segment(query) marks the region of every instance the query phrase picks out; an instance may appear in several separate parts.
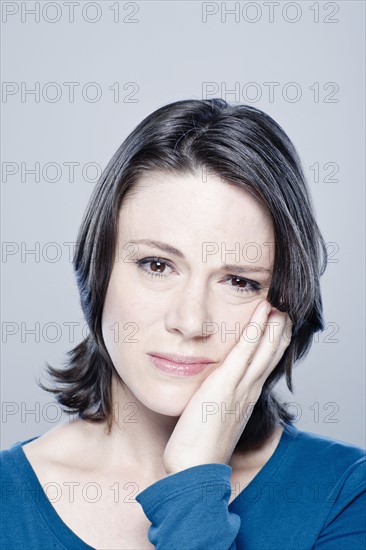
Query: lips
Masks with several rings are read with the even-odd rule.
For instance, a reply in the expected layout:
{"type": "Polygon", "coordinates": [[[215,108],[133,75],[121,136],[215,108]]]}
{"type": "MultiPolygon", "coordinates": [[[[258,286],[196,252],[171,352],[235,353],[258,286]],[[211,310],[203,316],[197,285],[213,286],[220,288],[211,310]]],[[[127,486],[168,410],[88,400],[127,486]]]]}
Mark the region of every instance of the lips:
{"type": "Polygon", "coordinates": [[[212,364],[217,362],[207,357],[199,356],[186,356],[168,353],[152,352],[148,352],[148,356],[149,355],[163,359],[178,364],[186,365],[203,364],[212,364]]]}
{"type": "Polygon", "coordinates": [[[151,361],[152,365],[165,374],[171,376],[186,377],[195,376],[201,373],[210,367],[214,362],[205,357],[191,356],[179,356],[175,354],[163,354],[156,352],[147,354],[151,361]]]}

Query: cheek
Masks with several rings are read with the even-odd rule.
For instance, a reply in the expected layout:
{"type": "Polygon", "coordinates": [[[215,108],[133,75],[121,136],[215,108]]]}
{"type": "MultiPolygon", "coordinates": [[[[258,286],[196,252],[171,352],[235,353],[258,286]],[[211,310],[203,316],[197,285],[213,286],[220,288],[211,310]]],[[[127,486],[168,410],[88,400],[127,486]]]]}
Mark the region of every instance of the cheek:
{"type": "MultiPolygon", "coordinates": [[[[240,307],[221,307],[217,315],[217,333],[215,334],[215,338],[227,353],[238,343],[245,327],[250,321],[253,314],[258,305],[264,298],[262,297],[245,304],[241,304],[240,307]]],[[[210,339],[206,340],[209,344],[210,339]]]]}
{"type": "Polygon", "coordinates": [[[105,345],[112,356],[111,350],[119,348],[126,343],[133,343],[135,349],[143,341],[141,336],[151,324],[152,325],[162,317],[164,310],[163,300],[152,293],[142,292],[140,287],[116,272],[112,274],[106,295],[103,311],[102,320],[102,331],[105,345]]]}

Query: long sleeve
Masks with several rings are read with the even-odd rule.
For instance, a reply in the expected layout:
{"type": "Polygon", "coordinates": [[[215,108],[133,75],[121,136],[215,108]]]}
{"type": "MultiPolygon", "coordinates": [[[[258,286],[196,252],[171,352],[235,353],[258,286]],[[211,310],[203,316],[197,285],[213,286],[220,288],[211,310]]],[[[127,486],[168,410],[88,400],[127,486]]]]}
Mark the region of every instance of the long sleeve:
{"type": "MultiPolygon", "coordinates": [[[[215,463],[201,465],[186,469],[159,480],[135,495],[150,523],[147,539],[159,550],[256,550],[263,549],[300,550],[351,550],[366,549],[366,450],[331,438],[297,430],[294,426],[287,425],[275,452],[250,483],[235,484],[235,497],[230,504],[232,468],[228,465],[215,463]]],[[[51,504],[21,446],[32,438],[15,444],[0,453],[3,511],[0,524],[2,547],[32,550],[43,548],[94,550],[67,526],[51,504]]],[[[123,527],[127,532],[130,527],[127,522],[123,527]]]]}
{"type": "Polygon", "coordinates": [[[150,542],[155,545],[157,550],[208,550],[236,550],[235,539],[240,528],[241,522],[239,515],[229,512],[228,503],[231,493],[230,475],[232,470],[230,466],[225,464],[212,463],[195,466],[181,471],[159,480],[145,489],[135,497],[142,507],[145,514],[152,524],[149,529],[148,536],[150,542]]]}

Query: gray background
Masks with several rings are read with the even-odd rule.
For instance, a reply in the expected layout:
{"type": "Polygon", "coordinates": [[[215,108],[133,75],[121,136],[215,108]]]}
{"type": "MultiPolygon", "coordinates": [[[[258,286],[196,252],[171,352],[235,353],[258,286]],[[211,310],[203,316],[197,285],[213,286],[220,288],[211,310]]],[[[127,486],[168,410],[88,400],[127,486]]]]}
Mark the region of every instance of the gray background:
{"type": "Polygon", "coordinates": [[[35,2],[2,2],[2,100],[2,307],[2,403],[1,444],[4,449],[12,443],[44,433],[65,418],[51,396],[34,383],[46,362],[59,366],[65,359],[65,353],[81,340],[84,323],[70,260],[70,244],[74,241],[99,168],[103,168],[122,141],[145,116],[162,105],[180,99],[221,96],[231,102],[249,103],[267,112],[281,124],[299,151],[310,185],[318,222],[332,257],[322,283],[326,329],[314,343],[308,357],[294,368],[294,396],[282,382],[276,387],[297,414],[297,427],[365,447],[364,290],[364,256],[365,42],[365,2],[280,2],[271,18],[270,7],[262,2],[238,2],[236,16],[224,12],[236,7],[234,2],[120,2],[118,19],[114,2],[81,2],[75,7],[74,21],[63,2],[40,3],[39,22],[23,8],[34,9],[35,2]],[[66,82],[80,83],[71,102],[66,82]],[[25,170],[34,168],[39,162],[40,180],[25,170]],[[39,97],[24,92],[39,86],[39,97]],[[77,163],[72,179],[67,163],[77,163]],[[102,94],[98,101],[93,101],[97,89],[102,94]],[[269,82],[277,83],[271,96],[269,82]],[[26,249],[36,249],[36,254],[25,254],[26,249]],[[119,84],[119,97],[113,94],[119,84]],[[75,323],[72,337],[70,323],[75,323]],[[37,334],[26,332],[33,327],[37,334]]]}

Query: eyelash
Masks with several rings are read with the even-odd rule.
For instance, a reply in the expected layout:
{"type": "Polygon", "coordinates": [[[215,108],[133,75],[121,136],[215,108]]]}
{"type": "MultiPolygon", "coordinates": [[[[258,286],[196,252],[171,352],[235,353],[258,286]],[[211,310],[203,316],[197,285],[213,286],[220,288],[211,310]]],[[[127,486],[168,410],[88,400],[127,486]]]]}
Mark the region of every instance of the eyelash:
{"type": "MultiPolygon", "coordinates": [[[[149,257],[138,260],[133,261],[137,266],[140,269],[147,275],[153,277],[157,277],[162,278],[168,276],[163,273],[153,272],[146,270],[144,266],[149,263],[156,262],[164,264],[173,269],[172,264],[167,260],[157,257],[149,257]]],[[[237,279],[250,285],[252,289],[248,290],[247,288],[235,287],[231,287],[236,289],[237,292],[242,293],[252,292],[259,293],[263,288],[260,284],[254,281],[241,277],[234,275],[228,275],[226,280],[231,279],[237,279]]]]}

